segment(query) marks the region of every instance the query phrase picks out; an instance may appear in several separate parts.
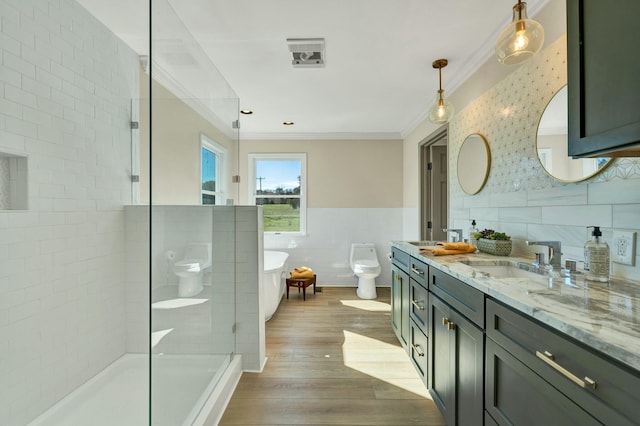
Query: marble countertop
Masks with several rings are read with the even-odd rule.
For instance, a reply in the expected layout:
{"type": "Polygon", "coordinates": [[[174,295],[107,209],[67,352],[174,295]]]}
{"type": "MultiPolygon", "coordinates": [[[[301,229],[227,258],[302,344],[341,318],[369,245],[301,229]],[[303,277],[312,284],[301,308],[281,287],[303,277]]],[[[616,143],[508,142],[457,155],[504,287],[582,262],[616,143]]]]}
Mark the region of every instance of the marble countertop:
{"type": "Polygon", "coordinates": [[[611,279],[609,283],[598,283],[583,280],[584,275],[577,274],[568,285],[561,279],[556,279],[551,282],[544,275],[539,278],[496,278],[480,272],[460,261],[471,260],[502,261],[509,260],[531,263],[531,259],[495,256],[482,253],[438,256],[421,253],[419,247],[406,242],[394,241],[391,245],[424,261],[430,265],[460,280],[490,296],[524,313],[633,368],[640,371],[640,283],[618,279],[611,279]]]}

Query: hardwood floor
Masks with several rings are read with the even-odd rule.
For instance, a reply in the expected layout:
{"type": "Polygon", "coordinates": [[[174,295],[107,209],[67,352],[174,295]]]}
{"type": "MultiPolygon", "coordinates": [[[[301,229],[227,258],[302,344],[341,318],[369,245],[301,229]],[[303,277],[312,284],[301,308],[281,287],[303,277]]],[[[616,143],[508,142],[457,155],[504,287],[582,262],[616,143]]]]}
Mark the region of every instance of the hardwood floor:
{"type": "Polygon", "coordinates": [[[445,424],[408,357],[399,344],[392,330],[390,321],[389,288],[378,288],[378,300],[370,301],[358,299],[353,288],[324,287],[322,292],[308,295],[305,303],[301,295],[292,290],[289,300],[283,299],[275,315],[266,323],[267,363],[263,373],[244,373],[221,421],[221,425],[439,425],[445,424]]]}

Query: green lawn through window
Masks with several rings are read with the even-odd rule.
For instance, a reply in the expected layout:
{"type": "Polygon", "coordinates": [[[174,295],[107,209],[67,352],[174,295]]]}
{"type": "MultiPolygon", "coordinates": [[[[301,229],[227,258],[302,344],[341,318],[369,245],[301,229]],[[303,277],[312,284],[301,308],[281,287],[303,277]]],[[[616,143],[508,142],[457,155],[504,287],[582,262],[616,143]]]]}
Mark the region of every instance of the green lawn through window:
{"type": "Polygon", "coordinates": [[[263,224],[265,232],[300,232],[300,210],[292,208],[290,204],[263,204],[263,224]]]}

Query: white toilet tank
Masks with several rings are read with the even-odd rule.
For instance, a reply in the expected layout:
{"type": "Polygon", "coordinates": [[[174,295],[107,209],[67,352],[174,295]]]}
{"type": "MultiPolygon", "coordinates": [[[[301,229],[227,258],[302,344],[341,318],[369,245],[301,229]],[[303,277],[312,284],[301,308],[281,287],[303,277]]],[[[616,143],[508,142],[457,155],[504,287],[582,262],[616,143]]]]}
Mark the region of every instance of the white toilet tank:
{"type": "Polygon", "coordinates": [[[353,270],[355,261],[366,261],[367,266],[373,266],[378,264],[377,252],[376,251],[375,244],[371,243],[352,243],[351,247],[350,260],[350,265],[353,270]]]}
{"type": "Polygon", "coordinates": [[[212,243],[188,243],[185,249],[184,260],[198,261],[201,269],[211,266],[212,258],[212,243]]]}

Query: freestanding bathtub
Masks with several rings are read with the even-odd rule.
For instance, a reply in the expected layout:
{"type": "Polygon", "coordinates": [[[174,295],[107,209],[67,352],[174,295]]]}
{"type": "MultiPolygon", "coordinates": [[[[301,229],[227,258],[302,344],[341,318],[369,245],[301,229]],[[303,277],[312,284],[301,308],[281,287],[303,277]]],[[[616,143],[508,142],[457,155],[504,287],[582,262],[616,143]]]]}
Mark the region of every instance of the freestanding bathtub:
{"type": "Polygon", "coordinates": [[[289,254],[285,252],[278,251],[264,250],[263,294],[265,315],[265,321],[267,321],[272,317],[276,310],[284,293],[285,280],[287,271],[287,261],[289,254]]]}

